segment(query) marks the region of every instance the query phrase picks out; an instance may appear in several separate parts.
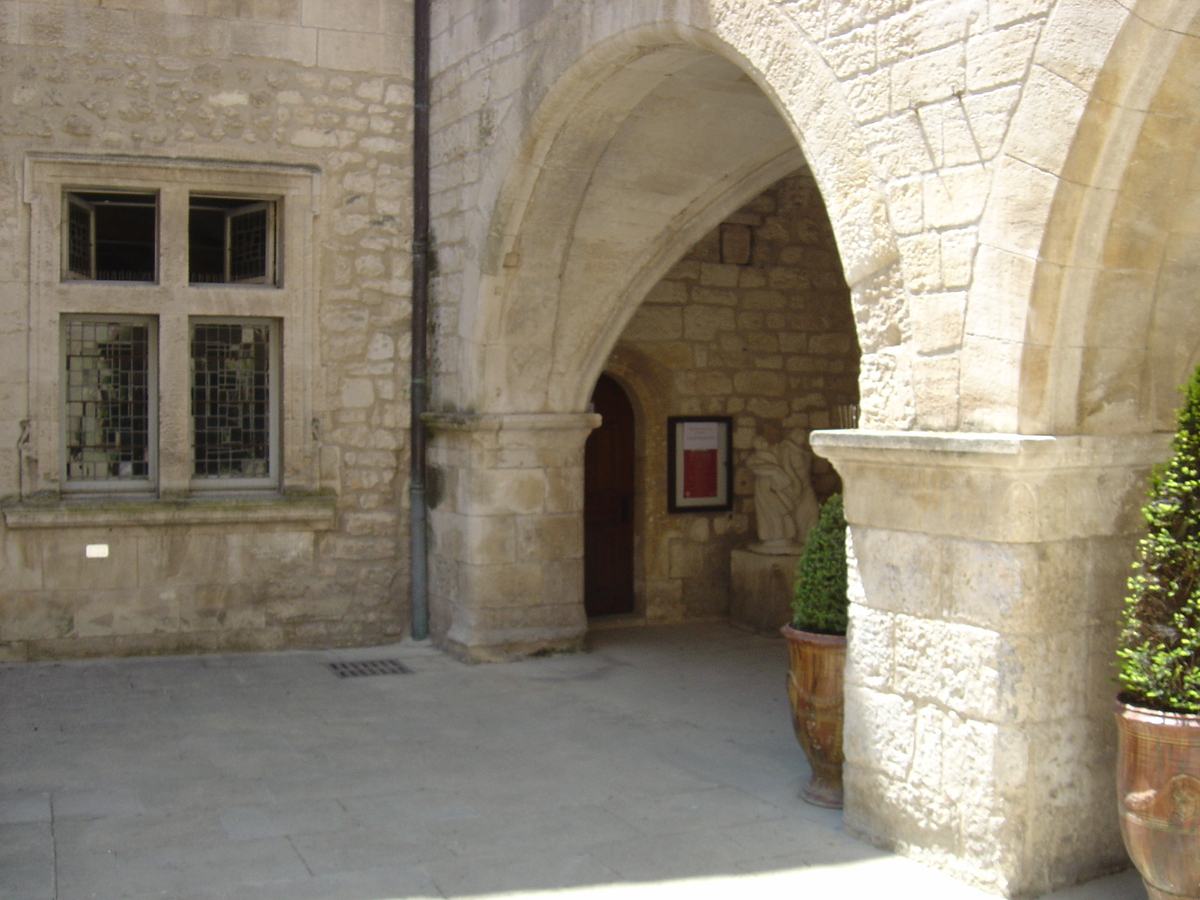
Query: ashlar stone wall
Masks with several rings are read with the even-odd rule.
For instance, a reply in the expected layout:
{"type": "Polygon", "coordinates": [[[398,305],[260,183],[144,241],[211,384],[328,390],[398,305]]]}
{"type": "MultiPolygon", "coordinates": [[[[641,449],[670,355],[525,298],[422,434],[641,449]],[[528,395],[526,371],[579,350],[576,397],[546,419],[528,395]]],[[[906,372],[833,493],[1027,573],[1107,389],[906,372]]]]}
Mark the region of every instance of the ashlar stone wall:
{"type": "MultiPolygon", "coordinates": [[[[728,615],[730,600],[730,551],[755,541],[754,477],[745,463],[757,445],[774,446],[789,437],[805,445],[811,429],[831,426],[833,407],[857,404],[858,351],[847,291],[825,209],[810,171],[804,169],[774,184],[703,237],[650,292],[625,329],[606,367],[625,384],[637,411],[638,461],[636,607],[647,619],[664,621],[728,615]],[[667,415],[732,416],[734,508],[728,512],[667,513],[667,415]],[[747,256],[731,256],[743,247],[732,242],[748,240],[747,256]],[[723,255],[721,232],[731,226],[723,255]]],[[[826,460],[813,459],[813,484],[820,500],[840,488],[840,480],[826,460]]]]}

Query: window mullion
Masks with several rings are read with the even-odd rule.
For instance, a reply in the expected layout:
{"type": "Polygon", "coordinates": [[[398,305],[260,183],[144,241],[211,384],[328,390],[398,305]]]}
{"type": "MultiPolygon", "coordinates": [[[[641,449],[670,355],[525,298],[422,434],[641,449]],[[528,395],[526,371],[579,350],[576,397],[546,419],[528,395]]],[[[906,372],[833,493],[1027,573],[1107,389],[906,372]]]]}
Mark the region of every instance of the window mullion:
{"type": "Polygon", "coordinates": [[[186,188],[170,185],[163,188],[160,195],[161,215],[159,225],[160,267],[160,283],[171,288],[186,286],[188,282],[188,249],[187,240],[188,218],[188,193],[186,188]]]}
{"type": "Polygon", "coordinates": [[[191,424],[189,410],[190,384],[188,319],[185,311],[180,310],[161,317],[159,343],[161,364],[159,368],[159,475],[160,491],[163,496],[180,496],[188,493],[191,474],[191,424]]]}

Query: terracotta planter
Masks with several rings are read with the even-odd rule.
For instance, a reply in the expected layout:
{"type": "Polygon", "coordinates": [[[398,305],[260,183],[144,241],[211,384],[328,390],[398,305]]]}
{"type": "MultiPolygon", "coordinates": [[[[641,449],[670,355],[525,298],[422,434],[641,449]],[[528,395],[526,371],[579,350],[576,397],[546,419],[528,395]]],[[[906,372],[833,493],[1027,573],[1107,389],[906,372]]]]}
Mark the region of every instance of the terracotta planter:
{"type": "Polygon", "coordinates": [[[1122,832],[1127,850],[1143,878],[1150,900],[1200,900],[1200,715],[1172,714],[1129,705],[1118,700],[1114,704],[1119,733],[1117,787],[1122,832]]]}
{"type": "Polygon", "coordinates": [[[815,805],[841,809],[843,802],[842,772],[843,756],[842,739],[844,703],[843,680],[846,646],[846,637],[803,632],[786,625],[781,630],[786,640],[789,654],[788,692],[791,703],[794,732],[809,761],[813,773],[810,783],[800,791],[802,798],[815,805]]]}

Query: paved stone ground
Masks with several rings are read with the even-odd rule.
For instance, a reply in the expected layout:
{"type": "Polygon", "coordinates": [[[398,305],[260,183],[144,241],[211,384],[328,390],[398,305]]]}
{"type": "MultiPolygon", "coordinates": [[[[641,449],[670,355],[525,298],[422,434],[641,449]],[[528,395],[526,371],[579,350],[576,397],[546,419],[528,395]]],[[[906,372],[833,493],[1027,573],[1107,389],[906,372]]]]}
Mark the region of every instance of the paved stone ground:
{"type": "MultiPolygon", "coordinates": [[[[362,900],[548,892],[578,898],[802,897],[832,891],[845,898],[910,896],[963,900],[985,896],[915,863],[868,847],[842,834],[839,813],[810,807],[796,798],[807,768],[787,721],[782,642],[718,625],[597,630],[589,652],[502,665],[466,666],[413,642],[369,650],[106,660],[0,667],[0,896],[6,900],[157,898],[176,900],[362,900]],[[399,657],[413,673],[339,680],[327,661],[399,657]]],[[[1061,900],[1111,900],[1146,897],[1135,874],[1128,873],[1053,895],[1061,900]]]]}

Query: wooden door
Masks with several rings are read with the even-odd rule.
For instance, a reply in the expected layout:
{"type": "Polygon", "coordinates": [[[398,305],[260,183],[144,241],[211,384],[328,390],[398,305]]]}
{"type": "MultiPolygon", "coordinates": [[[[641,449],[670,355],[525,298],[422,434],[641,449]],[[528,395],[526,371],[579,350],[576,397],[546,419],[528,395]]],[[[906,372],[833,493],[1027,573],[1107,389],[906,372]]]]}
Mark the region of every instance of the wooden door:
{"type": "Polygon", "coordinates": [[[585,445],[584,542],[585,611],[589,617],[633,612],[633,606],[634,425],[632,405],[621,386],[609,376],[601,375],[592,395],[592,408],[603,417],[602,425],[590,434],[585,445]]]}

